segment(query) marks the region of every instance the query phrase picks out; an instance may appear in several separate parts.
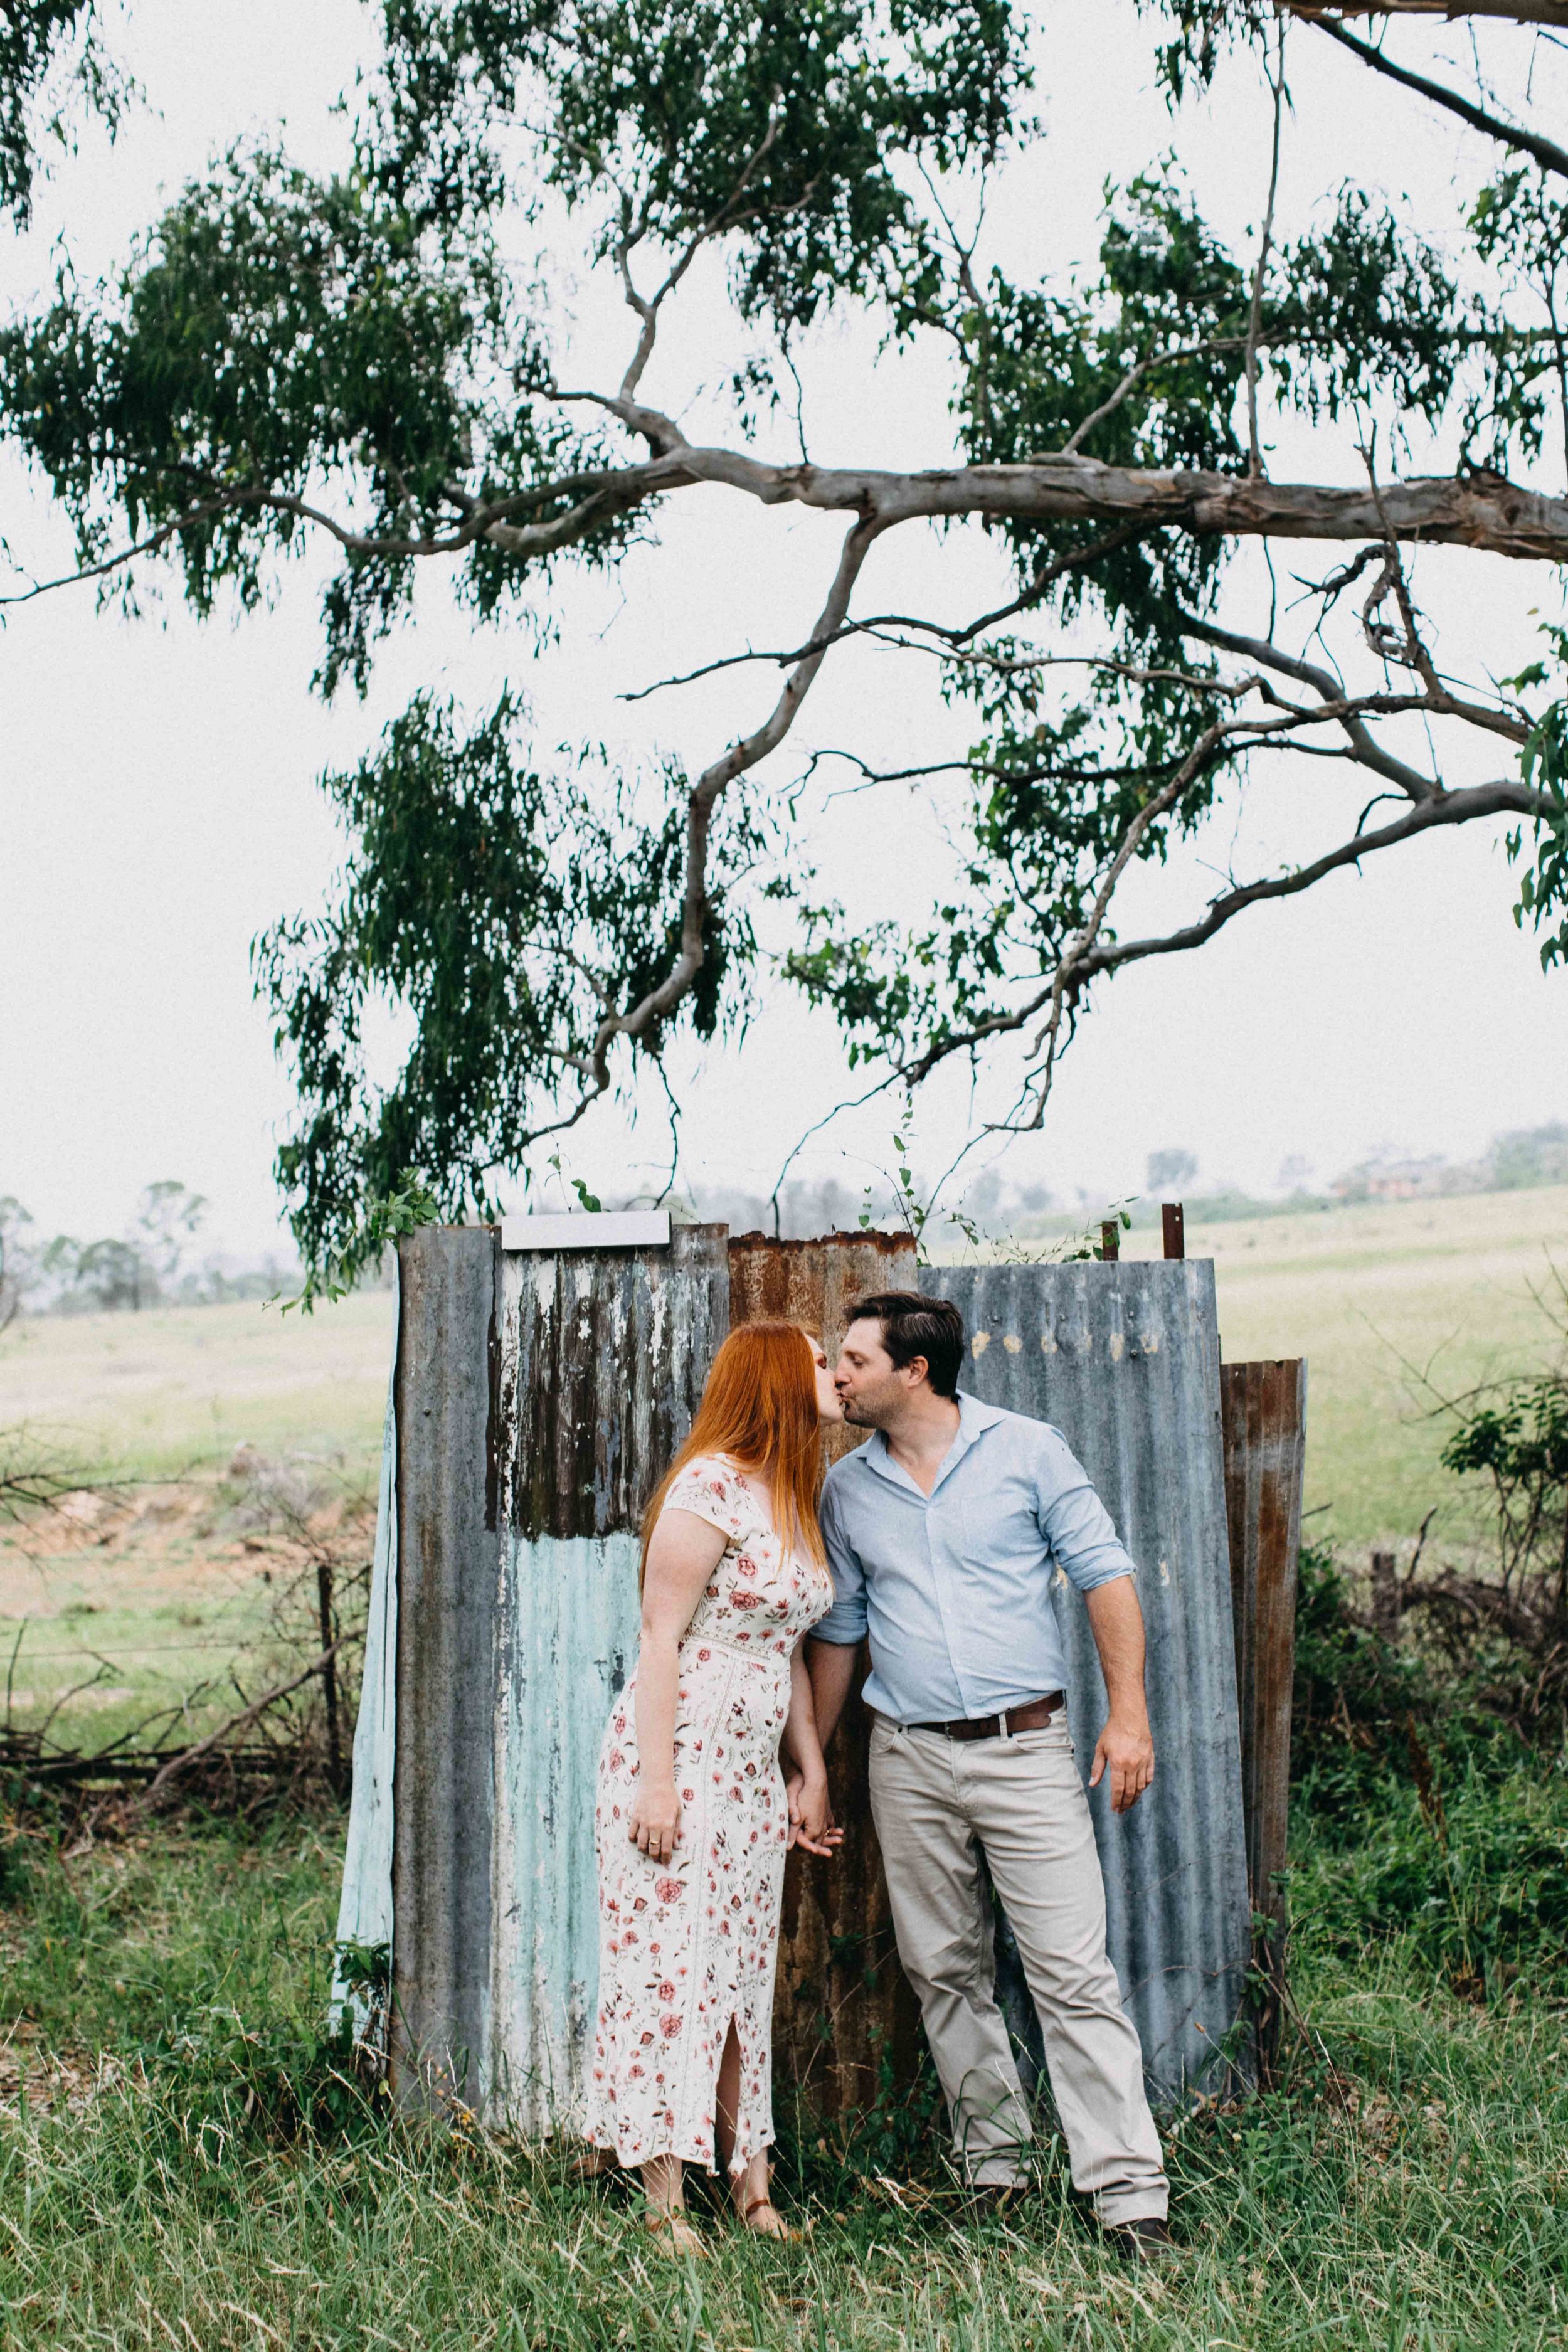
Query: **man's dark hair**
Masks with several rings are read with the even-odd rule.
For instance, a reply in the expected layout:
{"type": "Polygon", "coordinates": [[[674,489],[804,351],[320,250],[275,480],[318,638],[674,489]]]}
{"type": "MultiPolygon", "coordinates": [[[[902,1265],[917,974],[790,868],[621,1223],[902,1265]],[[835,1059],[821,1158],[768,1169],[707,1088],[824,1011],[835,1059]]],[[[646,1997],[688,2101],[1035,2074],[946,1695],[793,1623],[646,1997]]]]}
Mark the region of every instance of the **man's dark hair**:
{"type": "Polygon", "coordinates": [[[966,1349],[963,1316],[953,1302],[906,1291],[870,1295],[854,1303],[848,1310],[847,1321],[874,1320],[881,1326],[882,1344],[895,1367],[903,1368],[918,1356],[925,1359],[930,1384],[937,1395],[952,1398],[966,1349]]]}

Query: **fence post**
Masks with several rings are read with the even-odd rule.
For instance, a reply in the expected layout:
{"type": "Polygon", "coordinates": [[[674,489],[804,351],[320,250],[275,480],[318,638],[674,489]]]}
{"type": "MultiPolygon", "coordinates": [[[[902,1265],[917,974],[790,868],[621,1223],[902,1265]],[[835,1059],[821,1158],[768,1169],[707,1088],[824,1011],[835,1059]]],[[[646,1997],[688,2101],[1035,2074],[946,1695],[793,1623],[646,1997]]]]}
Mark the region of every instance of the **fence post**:
{"type": "Polygon", "coordinates": [[[1184,1208],[1182,1202],[1166,1202],[1162,1205],[1163,1253],[1165,1260],[1180,1260],[1184,1258],[1184,1208]]]}
{"type": "Polygon", "coordinates": [[[1285,1993],[1289,1915],[1285,1885],[1297,1577],[1305,1438],[1307,1366],[1301,1359],[1221,1366],[1221,1399],[1248,1873],[1256,1921],[1255,1960],[1265,1989],[1258,2025],[1259,2079],[1267,2084],[1278,2050],[1285,1993]]]}
{"type": "Polygon", "coordinates": [[[1384,1640],[1392,1642],[1397,1639],[1401,1617],[1400,1600],[1396,1578],[1396,1557],[1392,1551],[1374,1550],[1371,1557],[1371,1613],[1374,1629],[1384,1640]]]}

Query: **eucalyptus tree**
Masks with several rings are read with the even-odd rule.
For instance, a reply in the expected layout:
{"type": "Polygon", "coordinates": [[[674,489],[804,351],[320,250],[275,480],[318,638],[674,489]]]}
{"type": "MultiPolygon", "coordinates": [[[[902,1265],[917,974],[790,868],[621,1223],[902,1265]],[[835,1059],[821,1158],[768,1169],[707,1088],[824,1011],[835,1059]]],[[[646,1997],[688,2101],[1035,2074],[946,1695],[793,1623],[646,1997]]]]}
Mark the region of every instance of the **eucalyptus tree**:
{"type": "MultiPolygon", "coordinates": [[[[984,243],[980,195],[1031,143],[1050,54],[1014,0],[384,0],[361,89],[353,168],[321,179],[268,145],[225,156],[149,229],[113,283],[61,289],[0,346],[4,421],[70,515],[81,578],[130,603],[149,566],[170,567],[194,609],[258,604],[307,541],[332,545],[317,686],[364,689],[381,641],[434,569],[479,618],[519,625],[544,655],[569,617],[568,572],[621,570],[675,501],[715,489],[773,530],[781,510],[837,515],[844,527],[815,608],[777,647],[692,647],[692,673],[733,664],[756,700],[742,732],[637,772],[537,756],[516,693],[476,720],[422,693],[353,772],[328,779],[353,845],[329,911],[280,922],[258,945],[258,978],[298,1070],[302,1111],[279,1164],[306,1255],[351,1265],[382,1202],[416,1169],[453,1207],[651,1064],[680,1026],[708,1036],[747,1017],[760,891],[795,928],[784,969],[836,1016],[870,1081],[915,1085],[945,1061],[1019,1043],[1014,1127],[1039,1122],[1058,1056],[1094,988],[1130,962],[1196,949],[1243,913],[1447,826],[1503,824],[1545,961],[1568,957],[1567,637],[1550,625],[1508,681],[1466,682],[1468,648],[1439,654],[1412,585],[1409,551],[1436,544],[1542,567],[1568,560],[1566,157],[1545,129],[1434,70],[1427,11],[1142,0],[1142,17],[1175,117],[1230,51],[1248,52],[1276,164],[1249,249],[1232,251],[1173,165],[1108,193],[1097,266],[1087,275],[1009,276],[984,243]],[[961,845],[949,887],[925,920],[857,929],[834,889],[800,882],[798,773],[779,754],[824,669],[868,638],[900,648],[973,714],[961,845]],[[1331,40],[1390,85],[1384,154],[1446,107],[1488,141],[1496,170],[1421,228],[1354,184],[1308,219],[1285,221],[1275,198],[1294,57],[1331,40]],[[782,445],[796,354],[832,312],[871,320],[888,367],[922,341],[946,352],[956,440],[913,471],[879,461],[876,400],[863,403],[864,460],[830,466],[782,445]],[[1117,887],[1265,777],[1318,779],[1328,758],[1366,779],[1363,817],[1300,863],[1231,880],[1166,933],[1118,936],[1117,887]],[[933,527],[986,533],[1010,566],[1010,590],[984,612],[878,609],[861,577],[879,541],[933,527]],[[724,432],[690,437],[672,396],[671,322],[710,263],[721,263],[731,341],[703,359],[730,386],[724,432]],[[606,280],[625,311],[625,349],[607,378],[587,367],[559,289],[566,274],[606,280]],[[1294,625],[1275,624],[1237,551],[1249,541],[1324,550],[1294,625]],[[412,1010],[412,1045],[391,1086],[366,1072],[363,1013],[379,991],[412,1010]],[[1268,444],[1281,415],[1310,435],[1316,478],[1275,480],[1268,444]],[[1417,431],[1444,453],[1439,474],[1399,470],[1417,431]],[[1425,730],[1419,760],[1389,726],[1414,717],[1425,730]],[[1475,743],[1489,754],[1481,781],[1453,780],[1475,743]]],[[[1521,44],[1568,14],[1542,1],[1505,10],[1521,44]]],[[[868,743],[842,747],[871,780],[885,774],[868,743]]]]}
{"type": "Polygon", "coordinates": [[[93,112],[113,131],[133,93],[132,85],[104,48],[96,0],[7,0],[0,12],[0,208],[21,226],[28,223],[41,143],[57,150],[69,142],[76,119],[83,110],[93,112]]]}

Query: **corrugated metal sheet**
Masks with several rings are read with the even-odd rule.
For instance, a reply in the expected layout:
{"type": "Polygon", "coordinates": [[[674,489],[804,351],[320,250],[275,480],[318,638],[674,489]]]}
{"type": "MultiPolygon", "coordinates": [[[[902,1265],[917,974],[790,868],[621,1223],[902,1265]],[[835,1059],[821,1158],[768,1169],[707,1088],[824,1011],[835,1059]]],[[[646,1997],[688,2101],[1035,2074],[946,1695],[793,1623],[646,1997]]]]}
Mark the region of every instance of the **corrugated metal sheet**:
{"type": "Polygon", "coordinates": [[[494,1739],[495,1811],[491,2037],[487,2053],[486,2111],[534,2136],[574,2127],[580,2116],[596,1996],[597,1919],[594,1828],[595,1761],[609,1708],[635,1658],[638,1624],[638,1528],[644,1501],[689,1428],[711,1359],[728,1327],[728,1275],[724,1227],[677,1228],[668,1249],[503,1257],[496,1460],[505,1530],[501,1554],[494,1739]]]}
{"type": "Polygon", "coordinates": [[[724,1229],[680,1228],[668,1249],[504,1255],[490,1230],[426,1230],[402,1244],[403,1321],[396,1384],[398,1615],[393,1888],[395,2081],[402,2096],[455,2102],[534,2136],[575,2125],[597,1984],[593,1784],[603,1725],[635,1651],[637,1622],[637,1525],[644,1498],[684,1433],[729,1313],[724,1229]]]}
{"type": "MultiPolygon", "coordinates": [[[[884,2062],[897,2079],[909,2079],[918,2046],[918,2006],[898,1964],[885,1882],[866,1789],[869,1718],[856,1689],[827,1753],[836,1807],[845,1832],[844,1845],[831,1861],[794,1852],[786,1864],[774,2012],[774,2066],[781,2091],[796,2091],[812,2113],[826,2120],[872,2102],[884,2062]]],[[[731,1324],[764,1317],[792,1319],[817,1333],[832,1354],[842,1341],[847,1308],[864,1294],[917,1286],[916,1256],[909,1237],[875,1234],[786,1242],[750,1234],[730,1243],[731,1324]]],[[[845,1429],[826,1444],[834,1458],[863,1441],[863,1433],[845,1429]]]]}
{"type": "Polygon", "coordinates": [[[1272,2063],[1282,2020],[1289,1912],[1282,1878],[1286,1864],[1297,1578],[1305,1450],[1307,1365],[1288,1360],[1223,1366],[1221,1375],[1226,1477],[1247,1855],[1253,1912],[1270,1923],[1258,1937],[1259,1974],[1267,1990],[1258,2019],[1258,2062],[1266,2070],[1272,2063]]]}
{"type": "MultiPolygon", "coordinates": [[[[1240,2015],[1251,1948],[1220,1422],[1219,1357],[1212,1263],[1125,1262],[922,1268],[920,1288],[954,1300],[964,1315],[971,1345],[963,1384],[987,1401],[1060,1426],[1103,1496],[1136,1563],[1149,1640],[1148,1689],[1158,1763],[1154,1786],[1129,1816],[1112,1817],[1103,1786],[1090,1799],[1106,1885],[1110,1950],[1142,2041],[1152,2093],[1169,2100],[1215,2076],[1215,2062],[1240,2015]]],[[[1061,1579],[1056,1595],[1070,1661],[1069,1722],[1085,1773],[1104,1715],[1103,1684],[1082,1603],[1061,1579]]],[[[1015,2029],[1028,2046],[1035,2032],[1015,1959],[1002,1971],[1015,2029]]]]}
{"type": "Polygon", "coordinates": [[[401,1317],[395,1391],[397,1429],[397,1624],[394,1793],[392,2083],[401,2099],[480,2103],[489,2034],[492,1853],[496,1815],[491,1731],[495,1704],[500,1549],[490,1465],[491,1379],[498,1245],[489,1229],[426,1229],[400,1244],[401,1317]]]}
{"type": "MultiPolygon", "coordinates": [[[[682,1228],[668,1251],[504,1256],[492,1232],[429,1230],[403,1243],[401,1328],[395,1374],[396,1476],[383,1497],[377,1610],[395,1674],[366,1674],[342,1932],[359,1937],[391,1916],[397,2022],[392,2069],[402,2095],[454,2098],[534,2135],[575,2123],[596,1978],[592,1769],[605,1718],[636,1644],[636,1525],[645,1495],[681,1439],[730,1314],[789,1313],[836,1342],[844,1306],[861,1288],[912,1285],[911,1253],[878,1236],[783,1245],[747,1236],[728,1253],[722,1228],[682,1228]],[[391,1841],[376,1800],[392,1788],[391,1841]]],[[[975,1339],[967,1381],[978,1393],[1059,1422],[1087,1463],[1139,1561],[1152,1648],[1151,1693],[1163,1769],[1152,1796],[1124,1823],[1098,1817],[1115,1954],[1158,2090],[1190,2085],[1237,2013],[1247,1951],[1247,1914],[1221,1475],[1212,1268],[1196,1264],[925,1269],[919,1286],[957,1297],[975,1339]]],[[[864,1801],[863,1733],[851,1725],[836,1764],[849,1840],[837,1864],[791,1864],[778,2011],[781,2076],[800,2080],[820,2112],[840,2111],[870,2095],[882,2050],[901,2072],[911,2053],[911,2003],[889,1954],[886,1899],[864,1801]]],[[[1066,1603],[1079,1742],[1099,1727],[1100,1684],[1080,1607],[1066,1603]]]]}
{"type": "Polygon", "coordinates": [[[331,2003],[333,2021],[349,2012],[357,2036],[374,2048],[382,2047],[385,2004],[372,2000],[363,1986],[363,1969],[345,1969],[342,1955],[345,1945],[390,1956],[392,1938],[393,1775],[395,1753],[395,1675],[397,1647],[395,1366],[397,1310],[395,1289],[394,1347],[388,1385],[360,1701],[353,1744],[352,1795],[336,1939],[337,1953],[331,2003]]]}

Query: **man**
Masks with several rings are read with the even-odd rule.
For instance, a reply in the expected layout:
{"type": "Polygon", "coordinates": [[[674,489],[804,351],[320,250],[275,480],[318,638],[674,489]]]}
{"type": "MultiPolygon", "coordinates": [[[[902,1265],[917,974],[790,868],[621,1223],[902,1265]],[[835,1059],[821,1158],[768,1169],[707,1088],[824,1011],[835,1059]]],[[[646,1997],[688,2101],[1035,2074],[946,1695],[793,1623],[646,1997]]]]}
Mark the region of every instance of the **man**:
{"type": "Polygon", "coordinates": [[[847,1420],[876,1433],[828,1472],[821,1519],[837,1597],[807,1644],[818,1728],[826,1746],[849,1692],[858,1642],[869,1633],[870,1793],[902,1966],[919,1997],[965,2176],[998,2200],[1022,2180],[1030,2122],[994,1988],[994,1934],[978,1864],[982,1853],[1010,1919],[1038,2019],[1076,2189],[1092,2196],[1100,2223],[1132,2259],[1157,2258],[1168,2246],[1168,2187],[1143,2088],[1141,2049],[1106,1953],[1104,1892],[1089,1811],[1067,1729],[1064,1657],[1049,1589],[1058,1568],[1084,1595],[1108,1689],[1109,1713],[1095,1750],[1090,1785],[1109,1775],[1113,1811],[1126,1812],[1152,1781],[1154,1759],[1143,1688],[1144,1635],[1131,1563],[1101,1502],[1058,1430],[957,1392],[965,1331],[955,1306],[911,1293],[885,1293],[855,1306],[835,1376],[847,1420]]]}

